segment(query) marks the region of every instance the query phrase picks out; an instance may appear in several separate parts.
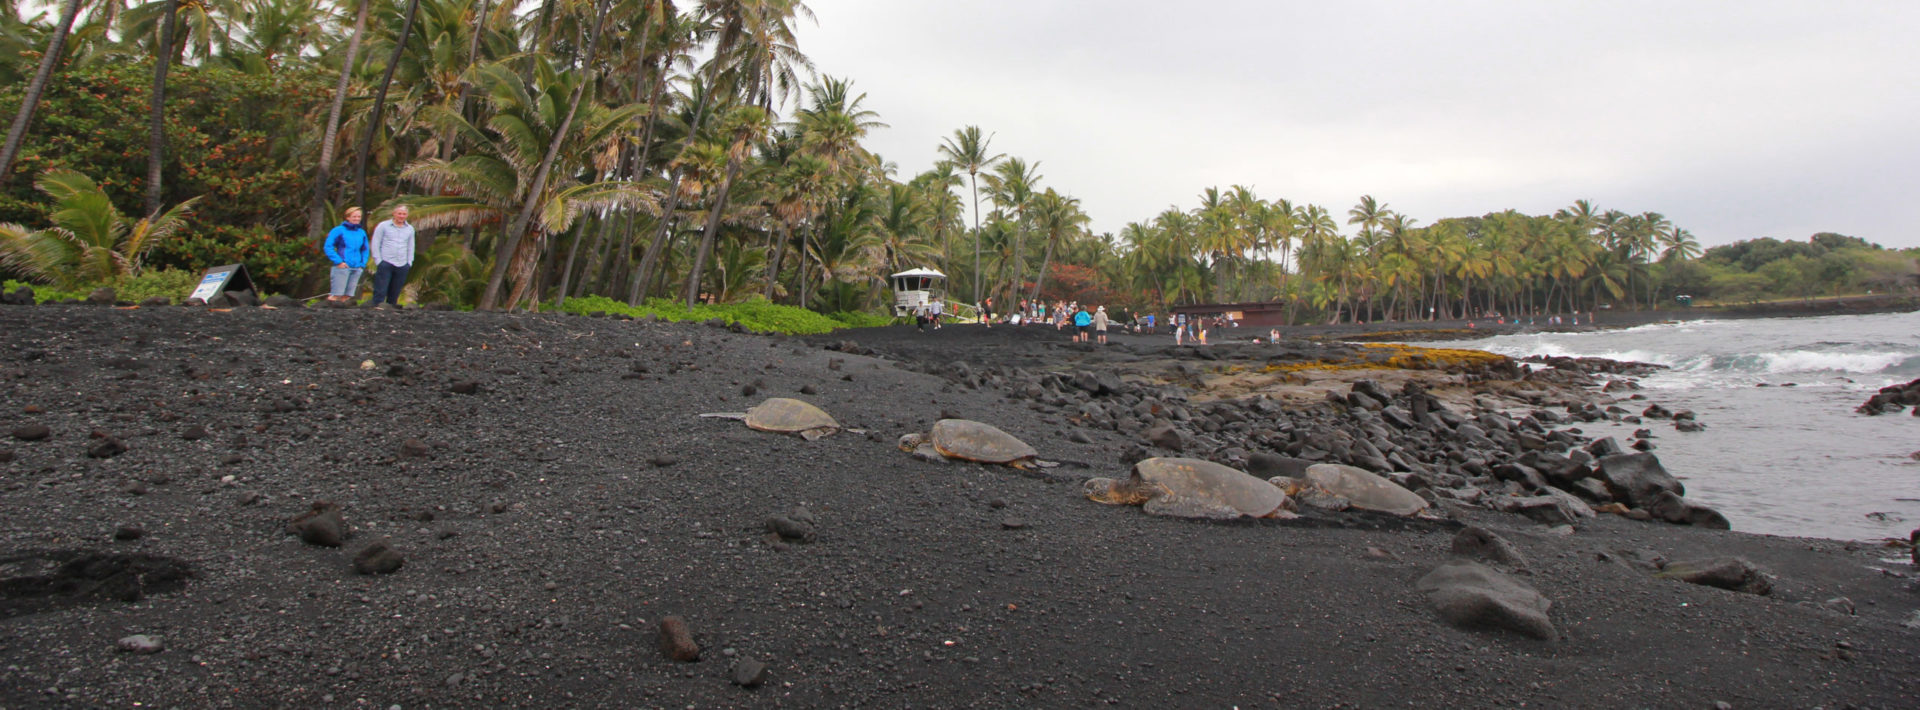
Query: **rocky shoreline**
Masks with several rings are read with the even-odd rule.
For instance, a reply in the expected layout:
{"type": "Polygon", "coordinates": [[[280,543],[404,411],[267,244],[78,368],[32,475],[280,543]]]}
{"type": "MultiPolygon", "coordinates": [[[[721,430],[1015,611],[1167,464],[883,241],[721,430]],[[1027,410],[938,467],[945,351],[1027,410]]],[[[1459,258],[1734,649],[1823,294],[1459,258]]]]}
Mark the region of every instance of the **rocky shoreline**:
{"type": "Polygon", "coordinates": [[[1075,346],[1041,328],[869,329],[810,339],[757,336],[706,326],[556,316],[310,309],[0,307],[0,431],[0,589],[0,663],[10,668],[0,705],[426,706],[1385,705],[1424,699],[1462,706],[1899,706],[1920,692],[1920,633],[1909,627],[1920,596],[1906,548],[1726,533],[1645,450],[1662,422],[1690,423],[1632,391],[1632,366],[1599,361],[1522,363],[1483,354],[1337,342],[1186,348],[1120,335],[1114,347],[1075,346]],[[1166,455],[1211,460],[1264,477],[1307,477],[1313,467],[1357,465],[1421,496],[1435,515],[1402,518],[1303,496],[1294,518],[1215,522],[1156,516],[1087,501],[1081,483],[1166,455]],[[991,422],[1062,465],[1032,470],[919,460],[894,443],[946,417],[991,422]],[[697,415],[743,409],[772,395],[813,401],[850,430],[808,442],[697,415]],[[1578,432],[1580,423],[1640,419],[1650,431],[1626,445],[1578,432]]]}

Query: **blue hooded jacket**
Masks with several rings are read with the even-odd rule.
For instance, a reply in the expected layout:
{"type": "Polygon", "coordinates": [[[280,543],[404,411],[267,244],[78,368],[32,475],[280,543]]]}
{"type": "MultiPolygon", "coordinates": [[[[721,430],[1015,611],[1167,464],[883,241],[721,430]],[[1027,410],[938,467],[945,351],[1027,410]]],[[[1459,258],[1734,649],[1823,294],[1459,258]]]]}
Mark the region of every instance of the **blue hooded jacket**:
{"type": "Polygon", "coordinates": [[[324,243],[324,251],[332,264],[345,264],[350,268],[365,268],[369,261],[370,256],[367,231],[360,225],[343,222],[329,232],[324,243]]]}

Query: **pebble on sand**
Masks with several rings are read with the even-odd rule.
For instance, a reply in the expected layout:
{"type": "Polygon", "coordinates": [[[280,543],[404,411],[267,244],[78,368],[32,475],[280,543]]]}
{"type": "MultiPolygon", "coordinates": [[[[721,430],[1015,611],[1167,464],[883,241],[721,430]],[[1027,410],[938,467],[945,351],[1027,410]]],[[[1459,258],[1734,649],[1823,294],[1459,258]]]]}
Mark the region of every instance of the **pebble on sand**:
{"type": "Polygon", "coordinates": [[[700,660],[700,647],[694,641],[690,630],[684,619],[678,616],[667,616],[660,621],[659,630],[661,652],[669,659],[678,662],[695,662],[700,660]]]}
{"type": "Polygon", "coordinates": [[[339,506],[330,502],[321,501],[314,503],[309,510],[298,515],[291,520],[288,526],[288,532],[297,536],[303,541],[314,545],[330,547],[339,547],[347,536],[347,529],[339,506]]]}
{"type": "Polygon", "coordinates": [[[361,575],[390,574],[398,571],[404,565],[404,558],[384,539],[369,544],[356,554],[353,563],[354,570],[361,575]]]}
{"type": "Polygon", "coordinates": [[[120,638],[117,643],[119,650],[136,654],[151,654],[160,652],[165,648],[162,638],[141,634],[120,638]]]}

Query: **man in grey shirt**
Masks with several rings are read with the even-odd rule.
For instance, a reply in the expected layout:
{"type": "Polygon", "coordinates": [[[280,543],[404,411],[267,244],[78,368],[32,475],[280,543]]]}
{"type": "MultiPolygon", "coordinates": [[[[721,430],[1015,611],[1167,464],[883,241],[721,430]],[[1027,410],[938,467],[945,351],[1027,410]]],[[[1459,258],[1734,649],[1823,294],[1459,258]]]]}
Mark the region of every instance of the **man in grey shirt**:
{"type": "Polygon", "coordinates": [[[406,281],[415,254],[415,228],[408,223],[408,206],[402,205],[395,207],[389,219],[378,224],[369,238],[371,257],[377,268],[374,278],[372,299],[368,302],[368,306],[388,306],[399,309],[398,299],[406,281]]]}

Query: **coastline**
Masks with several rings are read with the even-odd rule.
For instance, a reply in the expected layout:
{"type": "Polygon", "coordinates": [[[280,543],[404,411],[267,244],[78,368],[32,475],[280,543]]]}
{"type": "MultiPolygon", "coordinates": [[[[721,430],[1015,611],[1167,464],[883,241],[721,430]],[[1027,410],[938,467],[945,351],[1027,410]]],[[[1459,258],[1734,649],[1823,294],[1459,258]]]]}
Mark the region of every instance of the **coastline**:
{"type": "MultiPolygon", "coordinates": [[[[1868,544],[1752,535],[1600,515],[1567,528],[1472,506],[1448,506],[1449,520],[1420,522],[1360,512],[1220,523],[1151,516],[1085,500],[1081,479],[1125,474],[1122,456],[1138,438],[1087,423],[1089,414],[1023,395],[1011,386],[1043,372],[1107,372],[1139,386],[1282,387],[1350,394],[1356,377],[1458,378],[1460,407],[1479,398],[1571,398],[1578,383],[1500,383],[1492,369],[1353,367],[1324,379],[1278,368],[1251,385],[1235,362],[1276,364],[1272,349],[1223,344],[1201,349],[1125,335],[1104,351],[1034,328],[868,329],[806,339],[748,335],[714,327],[557,316],[336,310],[50,308],[0,308],[7,332],[0,429],[46,424],[46,440],[8,442],[0,537],[14,578],[48,550],[151,555],[188,564],[193,578],[130,603],[106,598],[71,604],[9,596],[0,629],[0,662],[19,668],[0,697],[8,705],[188,704],[225,696],[268,705],[708,706],[983,705],[1387,705],[1425,697],[1460,706],[1712,706],[1901,705],[1920,693],[1920,633],[1907,627],[1917,598],[1907,551],[1868,544]],[[1415,587],[1469,524],[1507,538],[1529,561],[1518,577],[1553,601],[1554,641],[1446,625],[1415,587]],[[992,422],[1066,465],[1040,473],[914,460],[893,442],[952,415],[992,422]],[[696,416],[740,409],[769,396],[802,396],[859,430],[808,442],[696,416]],[[1741,556],[1773,576],[1767,597],[1655,578],[1636,563],[1741,556]],[[282,529],[315,499],[338,503],[356,532],[343,549],[307,546],[282,529]],[[704,650],[699,663],[670,662],[657,650],[656,629],[665,616],[682,616],[704,650]],[[407,560],[394,575],[354,575],[350,556],[373,539],[387,539],[407,560]],[[768,540],[765,519],[802,505],[820,522],[813,543],[768,540]],[[728,680],[743,658],[768,664],[768,682],[750,690],[728,680]],[[151,656],[115,651],[115,639],[151,632],[167,647],[151,656]],[[124,443],[124,454],[89,458],[95,430],[124,443]],[[140,527],[137,540],[113,541],[120,526],[140,527]]],[[[1377,363],[1362,346],[1298,342],[1291,361],[1377,363]]],[[[1316,422],[1303,401],[1280,408],[1292,421],[1316,422]]]]}

